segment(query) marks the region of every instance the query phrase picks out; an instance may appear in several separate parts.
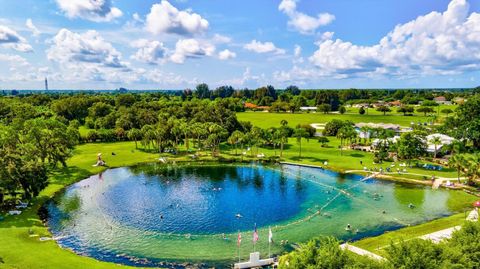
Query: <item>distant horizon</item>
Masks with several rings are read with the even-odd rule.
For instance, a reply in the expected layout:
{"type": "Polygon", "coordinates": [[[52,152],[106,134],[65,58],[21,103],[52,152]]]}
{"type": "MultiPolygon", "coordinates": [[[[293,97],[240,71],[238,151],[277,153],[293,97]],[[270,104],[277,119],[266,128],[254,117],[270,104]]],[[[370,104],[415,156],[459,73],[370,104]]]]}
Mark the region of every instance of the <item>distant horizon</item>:
{"type": "MultiPolygon", "coordinates": [[[[153,89],[155,88],[147,89],[132,89],[123,87],[107,89],[87,89],[89,88],[81,89],[53,89],[49,88],[48,90],[42,89],[0,89],[2,91],[14,91],[12,90],[21,91],[32,91],[45,92],[68,91],[117,91],[121,88],[123,88],[129,91],[182,91],[188,88],[178,89],[169,89],[161,88],[153,89]]],[[[475,87],[467,87],[445,88],[398,88],[337,88],[299,88],[299,90],[348,90],[352,89],[359,90],[409,90],[413,91],[418,90],[446,91],[451,90],[472,90],[480,86],[475,87]]],[[[261,86],[252,88],[247,88],[249,90],[255,90],[268,85],[261,86]]],[[[244,90],[245,88],[233,88],[236,90],[244,90]]],[[[275,88],[275,90],[285,90],[285,88],[275,88]]],[[[195,91],[194,87],[188,89],[195,91]]],[[[215,90],[215,88],[210,88],[210,90],[215,90]]]]}

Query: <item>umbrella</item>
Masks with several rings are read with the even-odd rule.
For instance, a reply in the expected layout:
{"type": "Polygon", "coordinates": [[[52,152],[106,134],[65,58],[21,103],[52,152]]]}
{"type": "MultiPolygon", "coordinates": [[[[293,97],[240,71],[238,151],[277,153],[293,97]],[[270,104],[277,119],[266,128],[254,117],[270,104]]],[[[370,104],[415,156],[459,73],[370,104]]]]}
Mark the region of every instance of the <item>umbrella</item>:
{"type": "Polygon", "coordinates": [[[102,154],[103,153],[98,153],[97,156],[101,156],[102,154]]]}
{"type": "Polygon", "coordinates": [[[477,201],[473,203],[474,207],[480,207],[480,200],[478,201],[477,201]]]}

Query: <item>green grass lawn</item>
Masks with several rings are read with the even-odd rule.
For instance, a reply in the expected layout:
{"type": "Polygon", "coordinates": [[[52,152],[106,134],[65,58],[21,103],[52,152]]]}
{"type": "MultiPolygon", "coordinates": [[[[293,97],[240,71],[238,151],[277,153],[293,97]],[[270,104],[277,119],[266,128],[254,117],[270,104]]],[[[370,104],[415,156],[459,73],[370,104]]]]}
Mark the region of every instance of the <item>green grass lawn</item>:
{"type": "MultiPolygon", "coordinates": [[[[355,123],[363,122],[382,123],[389,123],[398,124],[406,127],[410,126],[412,122],[418,123],[419,122],[423,123],[432,121],[434,117],[426,116],[422,114],[416,113],[412,116],[402,116],[404,115],[395,111],[390,112],[385,115],[381,112],[379,112],[374,109],[369,109],[368,114],[360,115],[357,108],[347,108],[347,112],[343,115],[336,113],[325,114],[321,113],[279,113],[257,112],[241,112],[236,114],[239,121],[250,121],[255,126],[263,128],[276,127],[280,126],[280,121],[287,120],[290,126],[294,127],[299,124],[325,123],[334,119],[349,120],[355,123]]],[[[440,110],[447,107],[453,110],[456,106],[440,106],[440,110]]],[[[442,121],[446,116],[442,114],[438,117],[438,121],[442,121]]]]}
{"type": "MultiPolygon", "coordinates": [[[[86,257],[82,257],[61,248],[53,241],[40,242],[37,237],[29,237],[30,232],[42,236],[48,236],[49,232],[39,219],[37,212],[39,206],[50,198],[57,192],[68,185],[99,172],[104,168],[92,167],[96,160],[97,153],[102,152],[104,159],[110,167],[116,167],[133,165],[140,162],[152,162],[159,158],[157,153],[149,153],[139,150],[135,150],[135,142],[119,142],[115,143],[104,143],[86,144],[78,146],[74,152],[74,156],[68,160],[69,168],[59,168],[51,174],[49,185],[34,202],[34,206],[23,212],[20,216],[8,217],[0,223],[0,268],[19,269],[82,268],[115,268],[119,265],[99,261],[86,257]],[[111,153],[115,151],[115,157],[111,153]]],[[[302,153],[303,157],[299,158],[299,146],[294,139],[290,139],[290,144],[286,146],[284,157],[285,161],[310,164],[321,165],[325,161],[329,161],[329,168],[337,170],[352,170],[361,169],[360,159],[369,167],[373,165],[373,155],[369,153],[346,150],[341,155],[338,148],[339,142],[336,138],[331,138],[330,147],[322,148],[316,140],[312,139],[308,141],[304,140],[302,144],[302,153]]],[[[234,150],[223,144],[222,153],[224,157],[230,157],[241,158],[234,155],[234,150]]],[[[455,177],[455,171],[447,170],[441,172],[437,172],[439,176],[455,177]]],[[[258,152],[270,156],[274,154],[274,150],[270,148],[260,148],[258,152]]],[[[205,151],[201,160],[212,160],[205,151]]],[[[421,169],[409,169],[413,172],[427,173],[421,169]]],[[[186,160],[188,156],[178,156],[179,159],[186,160]]],[[[251,159],[249,151],[246,158],[251,159]]]]}
{"type": "MultiPolygon", "coordinates": [[[[302,140],[302,157],[299,157],[300,146],[294,138],[289,138],[289,143],[285,148],[283,155],[284,161],[289,162],[317,165],[323,166],[323,162],[327,161],[330,169],[342,172],[349,170],[362,170],[364,166],[371,168],[376,167],[378,168],[383,167],[384,169],[392,164],[390,161],[383,164],[373,164],[373,153],[353,150],[345,150],[342,152],[339,150],[340,140],[334,137],[328,137],[329,140],[328,147],[321,147],[321,145],[316,139],[302,140]],[[361,160],[363,164],[359,164],[361,160]]],[[[438,177],[455,178],[457,174],[455,170],[446,168],[441,171],[434,171],[418,168],[407,168],[407,173],[423,175],[429,179],[433,175],[438,177]]],[[[264,153],[266,157],[275,155],[273,148],[265,148],[259,147],[258,153],[264,153]]],[[[235,156],[235,151],[225,146],[222,153],[231,157],[235,156]]],[[[404,178],[423,179],[423,176],[406,175],[400,175],[404,178]]],[[[246,154],[249,159],[253,150],[254,157],[258,149],[254,148],[246,154]]],[[[275,154],[279,154],[278,148],[275,154]]],[[[242,150],[237,151],[240,154],[242,150]]]]}
{"type": "Polygon", "coordinates": [[[40,205],[65,186],[93,174],[100,172],[102,168],[92,166],[95,162],[97,153],[102,151],[105,160],[109,166],[115,167],[132,165],[141,162],[150,162],[155,160],[158,155],[135,151],[134,142],[122,142],[111,144],[89,144],[78,146],[73,157],[68,162],[69,168],[59,169],[51,175],[51,183],[38,197],[33,207],[23,212],[20,216],[8,217],[0,224],[0,258],[5,263],[0,263],[0,268],[17,269],[15,268],[27,269],[60,268],[64,269],[73,268],[86,268],[90,269],[117,268],[116,264],[101,262],[91,258],[83,257],[62,249],[53,241],[40,242],[38,237],[29,237],[29,231],[40,236],[49,235],[47,228],[43,226],[36,213],[40,205]],[[115,152],[117,156],[112,156],[110,152],[115,152]]]}
{"type": "Polygon", "coordinates": [[[460,213],[451,216],[439,219],[419,225],[403,228],[395,231],[387,232],[382,235],[375,237],[366,238],[353,243],[353,245],[362,248],[380,255],[384,255],[385,254],[384,250],[389,247],[391,243],[397,243],[402,240],[406,241],[431,233],[456,226],[461,225],[465,222],[466,217],[466,213],[460,213]]]}

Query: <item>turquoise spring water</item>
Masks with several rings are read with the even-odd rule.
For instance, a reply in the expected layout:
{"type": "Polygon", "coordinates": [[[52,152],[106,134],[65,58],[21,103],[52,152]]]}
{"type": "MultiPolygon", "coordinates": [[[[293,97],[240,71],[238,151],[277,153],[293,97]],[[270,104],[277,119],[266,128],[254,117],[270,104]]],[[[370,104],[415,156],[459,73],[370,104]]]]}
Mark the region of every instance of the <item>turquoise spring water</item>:
{"type": "Polygon", "coordinates": [[[170,166],[150,164],[108,170],[102,174],[90,177],[69,187],[48,204],[50,229],[61,246],[97,259],[130,265],[151,266],[183,267],[186,263],[196,263],[205,266],[231,264],[241,256],[244,260],[253,249],[260,251],[264,258],[269,252],[275,256],[291,249],[291,243],[300,243],[316,236],[329,235],[348,240],[379,234],[402,227],[427,221],[461,211],[470,201],[468,196],[462,192],[443,190],[433,190],[426,187],[400,184],[372,179],[363,182],[359,175],[343,175],[327,170],[287,165],[278,166],[244,165],[192,165],[170,166]],[[255,247],[251,239],[255,223],[258,228],[260,238],[255,247]],[[268,228],[273,230],[274,243],[268,246],[268,228]],[[237,232],[243,234],[241,247],[237,248],[237,232]],[[352,229],[345,229],[349,223],[352,229]]]}

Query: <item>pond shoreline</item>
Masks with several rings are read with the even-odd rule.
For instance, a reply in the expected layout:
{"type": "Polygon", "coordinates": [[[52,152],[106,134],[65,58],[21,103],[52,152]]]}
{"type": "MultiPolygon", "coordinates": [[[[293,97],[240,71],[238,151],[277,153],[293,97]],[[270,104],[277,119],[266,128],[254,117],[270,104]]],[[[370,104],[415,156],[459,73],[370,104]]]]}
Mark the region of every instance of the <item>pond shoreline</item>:
{"type": "MultiPolygon", "coordinates": [[[[194,161],[185,160],[181,161],[172,161],[167,163],[157,162],[143,162],[128,166],[133,167],[144,164],[145,165],[156,165],[168,167],[172,167],[172,169],[175,169],[175,166],[181,167],[182,166],[202,166],[209,167],[207,166],[230,165],[236,166],[247,165],[260,165],[262,162],[254,161],[250,161],[238,162],[226,161],[222,162],[220,161],[212,160],[204,161],[206,160],[194,161]]],[[[319,168],[318,166],[305,164],[307,165],[292,163],[279,163],[265,162],[262,164],[266,167],[273,165],[282,165],[303,167],[307,167],[316,169],[319,168]]],[[[131,261],[129,262],[124,259],[118,258],[119,259],[114,258],[110,259],[105,259],[102,261],[110,261],[122,263],[127,265],[131,265],[131,261]]],[[[145,264],[143,258],[139,259],[141,263],[139,264],[134,261],[132,265],[149,266],[154,264],[145,264]]],[[[354,241],[370,236],[375,235],[378,233],[370,234],[366,234],[355,239],[349,239],[354,241]]],[[[333,172],[336,174],[341,174],[332,169],[327,169],[320,166],[321,170],[326,170],[328,174],[328,172],[333,172]]],[[[304,178],[308,180],[306,176],[310,173],[316,170],[308,170],[304,176],[299,178],[304,178]]],[[[112,170],[120,167],[105,167],[102,171],[102,173],[107,169],[112,170]]],[[[150,259],[146,259],[156,264],[157,258],[150,259]]],[[[389,230],[397,230],[404,226],[399,226],[395,228],[389,228],[389,230]]],[[[168,261],[172,261],[172,259],[167,257],[163,260],[168,261]]],[[[303,171],[302,169],[298,168],[293,168],[297,171],[303,171]]],[[[188,260],[194,263],[196,260],[192,258],[188,260]]],[[[206,262],[210,264],[211,262],[216,263],[218,260],[206,262]]],[[[328,182],[328,178],[325,178],[326,184],[330,185],[328,182]]],[[[200,259],[200,261],[208,261],[204,259],[200,259]]],[[[183,268],[181,264],[177,268],[183,268]]],[[[171,266],[174,265],[171,263],[167,263],[171,266]]],[[[76,250],[72,252],[77,253],[76,250]]],[[[68,189],[68,186],[64,187],[68,189]]],[[[382,234],[382,232],[377,234],[382,234]]]]}

